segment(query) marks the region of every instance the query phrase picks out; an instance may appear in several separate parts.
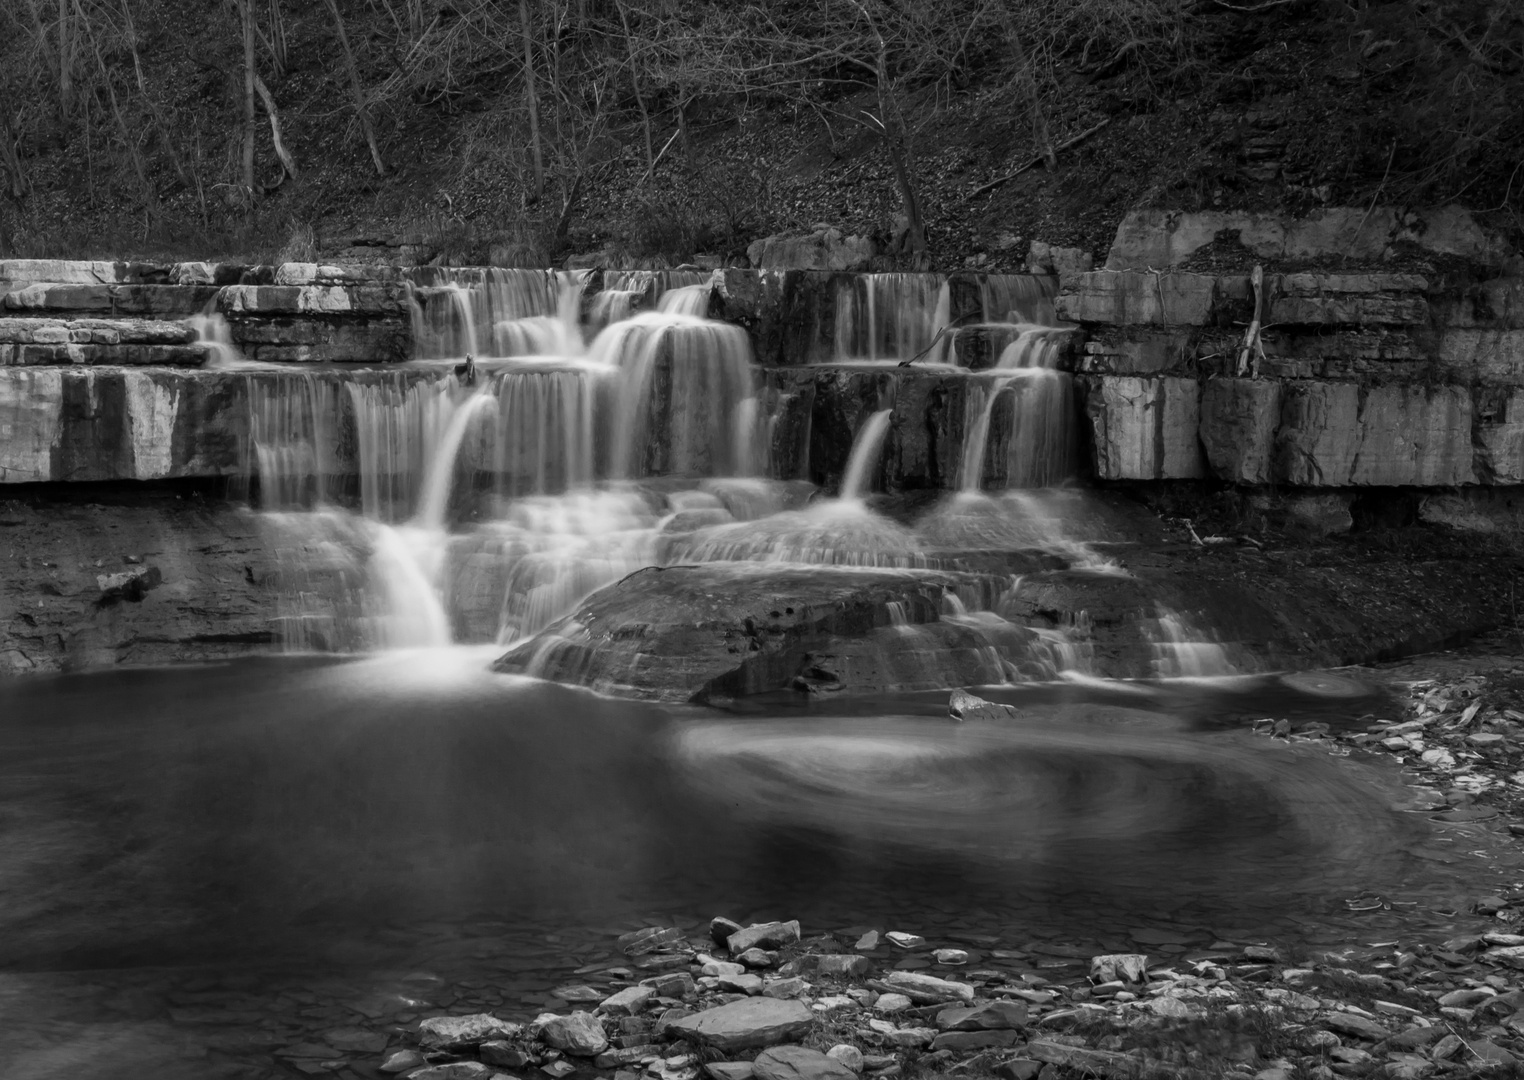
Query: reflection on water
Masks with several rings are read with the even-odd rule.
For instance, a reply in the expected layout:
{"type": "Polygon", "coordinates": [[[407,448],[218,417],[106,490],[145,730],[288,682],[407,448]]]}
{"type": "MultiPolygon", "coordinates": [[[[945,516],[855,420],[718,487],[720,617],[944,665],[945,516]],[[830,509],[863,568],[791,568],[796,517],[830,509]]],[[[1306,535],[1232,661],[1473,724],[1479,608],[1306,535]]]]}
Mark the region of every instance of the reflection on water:
{"type": "MultiPolygon", "coordinates": [[[[747,714],[648,706],[486,672],[488,653],[441,649],[346,663],[278,661],[38,679],[0,685],[0,968],[0,1001],[24,984],[28,1015],[41,1024],[54,1014],[36,987],[131,980],[99,971],[191,965],[223,986],[239,972],[348,972],[346,987],[395,986],[401,972],[507,981],[518,995],[494,990],[504,1007],[527,1008],[589,957],[606,955],[608,929],[655,915],[694,926],[711,914],[796,916],[812,929],[864,925],[1025,941],[1124,942],[1130,928],[1164,925],[1288,940],[1347,935],[1341,900],[1365,889],[1441,911],[1475,889],[1482,864],[1447,855],[1420,818],[1392,813],[1398,778],[1315,748],[1246,734],[1243,718],[1365,712],[1380,696],[1338,680],[1253,678],[1003,687],[1023,715],[1010,723],[951,723],[943,695],[912,695],[805,710],[752,703],[747,714]],[[580,927],[599,927],[586,948],[570,946],[580,927]]],[[[263,975],[248,977],[251,1016],[272,1007],[263,975]]],[[[158,1024],[169,1007],[149,988],[133,1007],[158,1024]]]]}

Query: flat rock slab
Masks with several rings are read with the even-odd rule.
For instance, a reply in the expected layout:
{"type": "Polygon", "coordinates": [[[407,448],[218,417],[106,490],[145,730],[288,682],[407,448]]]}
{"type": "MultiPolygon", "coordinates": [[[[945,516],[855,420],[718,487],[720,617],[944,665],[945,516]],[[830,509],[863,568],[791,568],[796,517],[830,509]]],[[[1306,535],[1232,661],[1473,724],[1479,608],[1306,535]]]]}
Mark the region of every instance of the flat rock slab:
{"type": "Polygon", "coordinates": [[[983,1005],[951,1008],[939,1012],[936,1016],[938,1027],[945,1031],[972,1032],[990,1030],[1014,1030],[1026,1026],[1028,1009],[1025,1003],[1017,1001],[995,1001],[983,1005]]]}
{"type": "Polygon", "coordinates": [[[984,589],[982,576],[943,571],[750,564],[706,564],[645,568],[594,594],[572,615],[511,650],[495,664],[498,671],[527,674],[589,686],[601,692],[661,701],[721,699],[789,687],[806,667],[811,649],[835,636],[857,636],[890,623],[888,603],[899,603],[910,624],[935,623],[948,590],[984,589]]]}
{"type": "Polygon", "coordinates": [[[434,1017],[423,1020],[419,1027],[419,1042],[426,1048],[451,1048],[475,1045],[488,1040],[509,1038],[521,1030],[518,1024],[502,1020],[489,1014],[474,1014],[463,1016],[434,1017]]]}
{"type": "Polygon", "coordinates": [[[917,1003],[937,1003],[955,1001],[972,1002],[975,992],[972,985],[945,980],[937,977],[910,971],[895,971],[888,976],[886,982],[917,1003]]]}
{"type": "Polygon", "coordinates": [[[857,1074],[847,1066],[818,1051],[799,1046],[787,1045],[764,1050],[753,1062],[755,1074],[760,1080],[856,1080],[857,1074]]]}
{"type": "Polygon", "coordinates": [[[752,925],[735,932],[729,937],[727,946],[732,955],[737,957],[751,948],[775,949],[800,940],[800,926],[797,919],[785,922],[772,922],[752,925]]]}
{"type": "Polygon", "coordinates": [[[677,1021],[669,1027],[678,1037],[727,1053],[748,1049],[773,1046],[802,1036],[808,1032],[814,1020],[811,1010],[799,1001],[760,997],[716,1007],[677,1021]]]}

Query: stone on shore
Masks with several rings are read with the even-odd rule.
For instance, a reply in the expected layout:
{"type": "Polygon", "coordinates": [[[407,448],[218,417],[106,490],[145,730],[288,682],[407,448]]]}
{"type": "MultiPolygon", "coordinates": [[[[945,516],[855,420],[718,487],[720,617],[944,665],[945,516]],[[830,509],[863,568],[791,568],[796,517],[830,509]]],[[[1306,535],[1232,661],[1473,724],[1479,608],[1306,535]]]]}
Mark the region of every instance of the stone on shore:
{"type": "Polygon", "coordinates": [[[576,1056],[591,1057],[603,1052],[608,1046],[608,1039],[598,1019],[591,1014],[579,1011],[566,1016],[559,1016],[545,1022],[541,1030],[541,1038],[551,1047],[576,1056]]]}
{"type": "Polygon", "coordinates": [[[644,1010],[645,1006],[655,997],[657,992],[653,987],[646,985],[637,985],[622,990],[604,999],[598,1007],[598,1011],[616,1015],[633,1016],[644,1010]]]}
{"type": "Polygon", "coordinates": [[[815,1021],[811,1010],[799,1001],[772,998],[763,996],[719,1006],[679,1020],[669,1026],[674,1034],[689,1041],[724,1052],[773,1046],[804,1035],[815,1021]]]}
{"type": "Polygon", "coordinates": [[[1098,983],[1117,981],[1133,983],[1141,982],[1146,976],[1148,964],[1148,956],[1139,954],[1111,954],[1092,957],[1090,973],[1092,980],[1098,983]]]}
{"type": "Polygon", "coordinates": [[[1001,1000],[975,1006],[949,1008],[938,1013],[936,1019],[938,1027],[944,1031],[973,1031],[1018,1029],[1026,1026],[1028,1011],[1026,1003],[1017,1001],[1001,1000]]]}
{"type": "Polygon", "coordinates": [[[389,1074],[401,1073],[425,1065],[427,1060],[416,1050],[406,1049],[397,1051],[389,1055],[378,1068],[381,1072],[389,1074]]]}
{"type": "Polygon", "coordinates": [[[491,1039],[506,1039],[518,1034],[521,1029],[519,1024],[501,1020],[489,1014],[471,1014],[473,1015],[434,1017],[423,1020],[419,1027],[419,1042],[427,1049],[453,1049],[474,1046],[491,1039]]]}
{"type": "Polygon", "coordinates": [[[764,1050],[753,1062],[755,1074],[760,1080],[856,1080],[857,1073],[845,1064],[821,1052],[800,1046],[786,1045],[764,1050]]]}
{"type": "Polygon", "coordinates": [[[887,977],[886,982],[916,1003],[927,1004],[955,1001],[972,1002],[975,995],[974,986],[911,971],[895,971],[887,977]]]}
{"type": "Polygon", "coordinates": [[[731,954],[737,957],[752,949],[776,949],[800,940],[800,927],[797,919],[786,922],[772,922],[752,925],[732,934],[728,940],[728,947],[731,954]]]}

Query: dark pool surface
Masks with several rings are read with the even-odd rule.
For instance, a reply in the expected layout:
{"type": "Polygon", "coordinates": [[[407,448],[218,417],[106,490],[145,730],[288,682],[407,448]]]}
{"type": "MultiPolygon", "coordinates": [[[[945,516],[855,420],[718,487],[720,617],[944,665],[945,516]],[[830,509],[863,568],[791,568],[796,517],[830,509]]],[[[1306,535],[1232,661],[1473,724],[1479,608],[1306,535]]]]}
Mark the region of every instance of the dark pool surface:
{"type": "Polygon", "coordinates": [[[1499,864],[1468,852],[1484,842],[1392,809],[1404,796],[1395,770],[1249,731],[1260,717],[1348,726],[1393,708],[1384,691],[1337,675],[991,689],[1023,712],[1009,723],[951,723],[943,694],[826,703],[754,702],[734,712],[617,702],[565,687],[487,673],[481,651],[449,650],[334,662],[282,660],[30,679],[0,684],[0,1010],[5,1076],[108,1075],[111,1061],[133,1060],[164,1075],[263,1074],[275,1046],[377,999],[383,1016],[464,1004],[531,1013],[579,968],[617,963],[611,935],[648,921],[696,927],[713,915],[800,918],[807,932],[861,925],[1026,951],[1052,941],[1115,951],[1139,934],[1172,937],[1177,951],[1215,939],[1327,943],[1378,940],[1395,921],[1436,930],[1499,864]],[[1393,909],[1353,914],[1345,901],[1374,894],[1393,909]]]}

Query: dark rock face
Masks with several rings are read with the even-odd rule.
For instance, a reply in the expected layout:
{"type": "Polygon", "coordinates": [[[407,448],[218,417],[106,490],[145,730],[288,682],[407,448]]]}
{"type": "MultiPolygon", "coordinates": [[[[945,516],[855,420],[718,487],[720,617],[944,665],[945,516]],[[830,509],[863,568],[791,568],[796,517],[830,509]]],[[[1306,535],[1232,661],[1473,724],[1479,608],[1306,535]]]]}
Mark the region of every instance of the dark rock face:
{"type": "Polygon", "coordinates": [[[278,642],[277,562],[251,514],[219,502],[146,491],[129,503],[0,501],[0,597],[0,674],[179,661],[201,661],[270,650],[278,642]]]}

